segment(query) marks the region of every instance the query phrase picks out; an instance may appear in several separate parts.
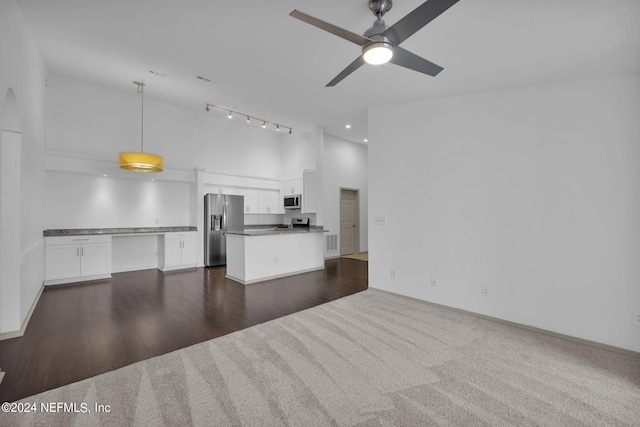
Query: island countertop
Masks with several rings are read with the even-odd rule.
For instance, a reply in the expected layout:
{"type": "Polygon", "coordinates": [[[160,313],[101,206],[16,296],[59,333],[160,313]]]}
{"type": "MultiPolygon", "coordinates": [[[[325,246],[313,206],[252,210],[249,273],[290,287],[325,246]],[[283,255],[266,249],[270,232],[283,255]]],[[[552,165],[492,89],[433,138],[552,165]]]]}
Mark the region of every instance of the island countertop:
{"type": "Polygon", "coordinates": [[[90,228],[68,229],[49,229],[43,231],[43,237],[64,236],[97,235],[111,235],[134,234],[159,234],[175,232],[180,232],[197,231],[197,227],[191,226],[168,226],[164,227],[134,227],[112,228],[90,228]]]}
{"type": "Polygon", "coordinates": [[[242,231],[227,231],[223,234],[227,235],[250,236],[284,235],[289,234],[297,234],[318,233],[329,232],[321,227],[313,226],[309,228],[304,227],[288,228],[267,227],[263,228],[247,228],[242,231]]]}

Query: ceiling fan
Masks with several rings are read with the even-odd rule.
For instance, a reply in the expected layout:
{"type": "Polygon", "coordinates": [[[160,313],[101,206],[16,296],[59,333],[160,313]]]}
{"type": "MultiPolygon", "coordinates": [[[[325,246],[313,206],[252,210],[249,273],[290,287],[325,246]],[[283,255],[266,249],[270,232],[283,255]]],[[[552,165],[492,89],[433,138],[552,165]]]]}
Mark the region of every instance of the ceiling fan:
{"type": "Polygon", "coordinates": [[[382,64],[388,62],[435,77],[443,68],[400,47],[401,43],[460,0],[427,0],[395,24],[388,28],[381,17],[392,8],[392,0],[369,0],[369,7],[376,17],[373,26],[365,32],[362,36],[313,17],[297,10],[291,11],[290,16],[329,32],[362,47],[362,54],[325,86],[330,87],[334,86],[365,63],[374,64],[382,64]]]}

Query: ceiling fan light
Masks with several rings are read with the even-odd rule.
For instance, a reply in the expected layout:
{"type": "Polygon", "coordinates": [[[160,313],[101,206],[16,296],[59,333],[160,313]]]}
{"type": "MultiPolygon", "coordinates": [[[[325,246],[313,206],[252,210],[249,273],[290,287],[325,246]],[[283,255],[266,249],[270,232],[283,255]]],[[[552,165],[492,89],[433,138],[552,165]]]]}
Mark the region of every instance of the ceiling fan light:
{"type": "Polygon", "coordinates": [[[378,65],[386,63],[392,58],[393,54],[393,47],[390,43],[384,42],[376,42],[368,45],[363,48],[363,57],[366,62],[373,65],[378,65]]]}

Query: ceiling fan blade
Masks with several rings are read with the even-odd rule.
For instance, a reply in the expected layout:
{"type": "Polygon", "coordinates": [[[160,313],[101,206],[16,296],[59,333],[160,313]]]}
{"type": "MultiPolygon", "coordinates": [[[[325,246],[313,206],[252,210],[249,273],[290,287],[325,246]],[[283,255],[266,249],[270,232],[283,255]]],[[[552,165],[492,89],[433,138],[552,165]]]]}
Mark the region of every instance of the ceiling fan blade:
{"type": "Polygon", "coordinates": [[[419,72],[432,76],[436,76],[439,72],[443,70],[443,67],[433,63],[406,50],[396,46],[393,50],[393,56],[389,62],[419,72]]]}
{"type": "Polygon", "coordinates": [[[332,87],[334,86],[360,67],[366,63],[361,55],[347,67],[330,82],[325,87],[332,87]]]}
{"type": "Polygon", "coordinates": [[[371,40],[361,35],[349,31],[328,23],[299,11],[294,10],[289,14],[291,16],[316,27],[331,33],[337,36],[352,42],[360,46],[361,46],[372,41],[371,40]]]}
{"type": "Polygon", "coordinates": [[[397,46],[412,35],[452,6],[460,0],[428,0],[383,32],[383,35],[389,38],[395,46],[397,46]]]}

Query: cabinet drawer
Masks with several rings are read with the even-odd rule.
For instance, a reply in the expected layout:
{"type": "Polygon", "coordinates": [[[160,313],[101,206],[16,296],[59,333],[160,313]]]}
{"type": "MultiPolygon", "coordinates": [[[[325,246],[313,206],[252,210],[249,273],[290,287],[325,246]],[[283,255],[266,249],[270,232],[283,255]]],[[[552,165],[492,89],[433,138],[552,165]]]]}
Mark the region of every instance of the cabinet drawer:
{"type": "Polygon", "coordinates": [[[79,235],[75,236],[63,236],[45,237],[45,246],[56,245],[79,245],[91,243],[111,243],[111,235],[79,235]]]}
{"type": "Polygon", "coordinates": [[[178,239],[192,239],[197,237],[197,236],[196,232],[170,232],[164,234],[165,239],[169,240],[178,239]]]}

